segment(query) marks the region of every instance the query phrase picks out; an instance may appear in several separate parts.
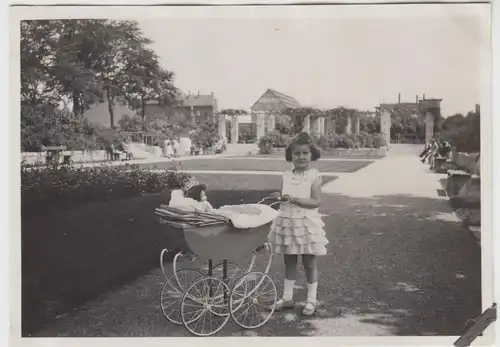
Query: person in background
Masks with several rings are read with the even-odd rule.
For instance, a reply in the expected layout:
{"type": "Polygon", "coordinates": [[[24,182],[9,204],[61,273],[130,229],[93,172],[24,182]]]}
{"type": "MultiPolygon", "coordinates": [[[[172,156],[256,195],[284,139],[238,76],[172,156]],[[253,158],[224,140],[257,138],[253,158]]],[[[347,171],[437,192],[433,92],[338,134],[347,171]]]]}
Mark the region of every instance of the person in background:
{"type": "Polygon", "coordinates": [[[180,143],[179,138],[174,138],[173,142],[173,146],[174,156],[176,157],[180,156],[180,143]]]}
{"type": "Polygon", "coordinates": [[[191,152],[192,143],[191,139],[187,136],[186,136],[179,139],[180,145],[180,151],[182,156],[189,156],[191,152]]]}
{"type": "Polygon", "coordinates": [[[164,143],[164,153],[165,157],[170,158],[172,158],[174,155],[174,151],[170,140],[168,139],[166,139],[164,143]]]}
{"type": "Polygon", "coordinates": [[[426,159],[430,157],[437,148],[437,142],[435,138],[433,138],[429,144],[427,150],[422,153],[422,160],[421,158],[422,163],[424,163],[426,159]]]}

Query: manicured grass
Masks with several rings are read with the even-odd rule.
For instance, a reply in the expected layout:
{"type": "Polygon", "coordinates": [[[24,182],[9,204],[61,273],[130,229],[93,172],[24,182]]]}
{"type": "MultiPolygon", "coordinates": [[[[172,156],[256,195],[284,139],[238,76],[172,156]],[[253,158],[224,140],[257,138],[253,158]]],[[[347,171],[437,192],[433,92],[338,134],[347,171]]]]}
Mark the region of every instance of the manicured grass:
{"type": "MultiPolygon", "coordinates": [[[[181,168],[185,170],[219,170],[242,171],[285,171],[292,168],[292,165],[284,160],[265,160],[238,158],[221,158],[217,159],[204,159],[186,160],[181,162],[181,168]]],[[[372,163],[372,161],[320,161],[311,163],[311,167],[316,168],[324,172],[330,172],[351,173],[363,168],[372,163]]],[[[172,168],[174,163],[160,163],[158,164],[138,164],[142,168],[151,168],[156,167],[157,169],[172,168]]]]}

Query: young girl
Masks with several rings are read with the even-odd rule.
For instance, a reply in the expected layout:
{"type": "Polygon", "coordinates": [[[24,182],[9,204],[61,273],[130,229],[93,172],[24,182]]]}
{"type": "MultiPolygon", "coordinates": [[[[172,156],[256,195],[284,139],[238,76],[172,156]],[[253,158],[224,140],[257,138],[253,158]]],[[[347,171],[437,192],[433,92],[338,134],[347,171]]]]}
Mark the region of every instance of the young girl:
{"type": "Polygon", "coordinates": [[[318,274],[316,256],[326,254],[326,244],[328,244],[323,227],[325,225],[318,210],[321,200],[321,187],[322,183],[319,171],[309,167],[310,163],[319,159],[320,155],[319,149],[313,145],[311,137],[306,133],[300,133],[286,150],[285,159],[294,164],[294,169],[283,173],[282,179],[281,200],[285,202],[281,206],[278,216],[274,221],[268,239],[275,252],[284,254],[285,270],[284,296],[277,302],[276,309],[280,310],[294,307],[293,291],[296,279],[298,255],[301,255],[307,282],[307,295],[306,304],[303,310],[303,315],[310,316],[314,314],[316,309],[318,274]]]}

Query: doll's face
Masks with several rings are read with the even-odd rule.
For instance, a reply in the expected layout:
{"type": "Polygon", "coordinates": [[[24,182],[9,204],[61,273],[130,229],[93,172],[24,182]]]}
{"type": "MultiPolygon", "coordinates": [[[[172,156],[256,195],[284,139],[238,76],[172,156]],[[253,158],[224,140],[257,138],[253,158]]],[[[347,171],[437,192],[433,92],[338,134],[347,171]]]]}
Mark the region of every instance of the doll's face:
{"type": "Polygon", "coordinates": [[[207,201],[207,196],[205,192],[205,191],[202,190],[200,194],[200,201],[205,202],[203,201],[207,201]]]}

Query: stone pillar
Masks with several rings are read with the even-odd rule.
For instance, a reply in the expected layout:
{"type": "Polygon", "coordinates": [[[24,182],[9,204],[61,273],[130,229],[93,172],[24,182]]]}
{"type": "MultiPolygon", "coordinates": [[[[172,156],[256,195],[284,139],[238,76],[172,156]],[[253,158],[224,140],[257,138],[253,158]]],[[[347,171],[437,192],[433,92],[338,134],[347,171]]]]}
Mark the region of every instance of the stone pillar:
{"type": "Polygon", "coordinates": [[[324,133],[328,136],[334,133],[336,133],[336,126],[335,119],[332,117],[327,117],[325,118],[324,119],[324,133]]]}
{"type": "Polygon", "coordinates": [[[236,144],[238,143],[239,133],[239,120],[237,115],[233,115],[231,118],[231,142],[232,144],[236,144]]]}
{"type": "Polygon", "coordinates": [[[391,119],[391,115],[389,111],[387,110],[383,110],[381,114],[381,133],[385,141],[387,146],[390,144],[390,137],[391,119]]]}
{"type": "Polygon", "coordinates": [[[226,115],[222,114],[221,113],[218,117],[218,133],[220,137],[225,138],[226,138],[226,115]]]}
{"type": "Polygon", "coordinates": [[[426,143],[430,143],[434,135],[434,117],[432,113],[431,112],[427,111],[425,115],[425,139],[426,143]]]}
{"type": "Polygon", "coordinates": [[[325,135],[325,117],[321,117],[320,120],[319,135],[321,136],[325,135]]]}
{"type": "Polygon", "coordinates": [[[308,115],[305,117],[303,131],[309,133],[311,132],[311,117],[312,116],[308,115]]]}
{"type": "Polygon", "coordinates": [[[352,122],[351,115],[348,115],[347,118],[347,123],[345,129],[345,133],[349,135],[352,133],[352,122]]]}
{"type": "Polygon", "coordinates": [[[275,120],[275,115],[273,114],[268,114],[268,118],[267,129],[268,132],[273,131],[274,131],[276,127],[275,120]]]}
{"type": "Polygon", "coordinates": [[[359,135],[360,131],[360,119],[359,115],[355,115],[354,118],[354,133],[357,135],[359,135]]]}
{"type": "Polygon", "coordinates": [[[323,133],[327,136],[331,128],[331,118],[329,117],[324,117],[323,120],[323,133]]]}
{"type": "Polygon", "coordinates": [[[259,139],[264,136],[265,136],[265,114],[262,112],[257,112],[256,115],[256,122],[257,134],[257,138],[259,139]]]}
{"type": "Polygon", "coordinates": [[[315,136],[318,135],[318,119],[316,116],[312,116],[311,118],[310,116],[310,134],[315,136]]]}

